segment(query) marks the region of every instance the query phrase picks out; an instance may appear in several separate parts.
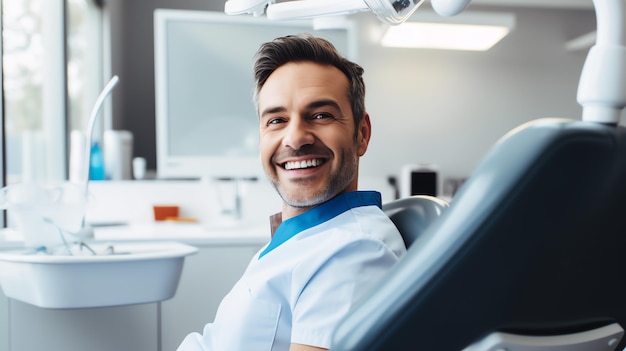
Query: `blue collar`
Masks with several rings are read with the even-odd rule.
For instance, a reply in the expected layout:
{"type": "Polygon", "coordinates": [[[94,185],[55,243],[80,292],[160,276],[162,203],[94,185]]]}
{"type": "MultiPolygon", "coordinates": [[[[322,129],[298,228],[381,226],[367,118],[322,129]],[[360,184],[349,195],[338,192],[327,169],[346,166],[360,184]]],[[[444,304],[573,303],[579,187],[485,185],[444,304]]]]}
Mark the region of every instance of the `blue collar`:
{"type": "Polygon", "coordinates": [[[381,196],[379,192],[373,191],[354,191],[343,193],[297,216],[288,219],[281,223],[274,234],[269,244],[264,251],[260,253],[259,259],[288,240],[292,237],[305,230],[311,228],[327,221],[353,208],[364,206],[368,206],[375,205],[380,208],[382,207],[381,196]]]}

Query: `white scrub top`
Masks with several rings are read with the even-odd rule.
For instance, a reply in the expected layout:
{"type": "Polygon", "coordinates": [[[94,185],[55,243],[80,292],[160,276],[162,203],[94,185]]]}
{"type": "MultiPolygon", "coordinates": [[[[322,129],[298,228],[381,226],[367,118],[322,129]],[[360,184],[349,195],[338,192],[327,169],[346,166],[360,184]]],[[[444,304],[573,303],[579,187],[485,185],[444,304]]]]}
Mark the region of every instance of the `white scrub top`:
{"type": "Polygon", "coordinates": [[[199,350],[224,351],[288,351],[291,342],[325,348],[330,348],[332,334],[336,325],[347,313],[351,306],[379,281],[406,251],[403,241],[395,226],[382,211],[380,193],[371,191],[357,191],[342,194],[300,215],[284,221],[277,229],[271,241],[255,255],[243,275],[220,304],[214,322],[206,325],[202,334],[190,333],[179,347],[178,351],[199,350]]]}

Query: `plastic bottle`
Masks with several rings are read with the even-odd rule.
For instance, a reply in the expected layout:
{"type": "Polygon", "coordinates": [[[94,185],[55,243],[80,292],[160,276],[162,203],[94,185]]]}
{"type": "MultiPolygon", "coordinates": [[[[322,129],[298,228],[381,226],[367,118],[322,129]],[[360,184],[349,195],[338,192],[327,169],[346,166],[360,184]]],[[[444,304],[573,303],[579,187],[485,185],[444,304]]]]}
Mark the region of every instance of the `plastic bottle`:
{"type": "Polygon", "coordinates": [[[106,178],[105,170],[104,165],[104,159],[102,151],[98,143],[97,142],[92,144],[91,150],[89,170],[89,180],[105,180],[106,178]]]}

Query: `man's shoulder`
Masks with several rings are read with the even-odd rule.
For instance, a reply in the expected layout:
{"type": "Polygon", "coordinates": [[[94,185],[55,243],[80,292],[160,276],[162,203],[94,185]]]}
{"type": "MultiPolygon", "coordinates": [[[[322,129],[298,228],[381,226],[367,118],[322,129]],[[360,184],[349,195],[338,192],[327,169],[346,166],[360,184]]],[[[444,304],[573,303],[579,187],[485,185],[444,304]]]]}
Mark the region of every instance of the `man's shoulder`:
{"type": "Polygon", "coordinates": [[[399,255],[406,251],[403,240],[397,228],[385,213],[378,206],[364,206],[352,209],[328,221],[322,226],[320,226],[318,234],[325,235],[327,240],[332,240],[337,245],[348,245],[358,241],[374,241],[386,246],[399,255]]]}

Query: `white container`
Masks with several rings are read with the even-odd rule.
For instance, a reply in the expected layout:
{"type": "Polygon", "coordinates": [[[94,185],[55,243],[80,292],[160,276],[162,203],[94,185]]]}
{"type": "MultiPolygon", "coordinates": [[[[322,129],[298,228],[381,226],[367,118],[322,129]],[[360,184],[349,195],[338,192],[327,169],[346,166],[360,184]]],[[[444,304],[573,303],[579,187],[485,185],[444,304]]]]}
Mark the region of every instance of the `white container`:
{"type": "Polygon", "coordinates": [[[105,130],[103,135],[104,143],[104,166],[107,179],[112,180],[128,180],[132,179],[132,173],[133,137],[131,132],[123,130],[105,130]]]}
{"type": "Polygon", "coordinates": [[[16,228],[23,235],[26,247],[53,247],[62,245],[66,241],[75,239],[66,234],[80,232],[87,203],[87,197],[82,186],[71,183],[65,183],[57,186],[46,186],[34,184],[18,184],[10,185],[0,189],[0,209],[6,209],[10,219],[14,221],[16,228]]]}
{"type": "MultiPolygon", "coordinates": [[[[157,302],[173,297],[177,289],[185,257],[197,252],[197,248],[177,242],[150,242],[148,243],[113,243],[115,254],[101,255],[82,255],[78,256],[37,254],[28,249],[0,252],[0,284],[6,296],[18,300],[40,307],[54,309],[68,309],[116,306],[157,302]]],[[[97,252],[103,252],[112,243],[89,243],[90,247],[97,252]]]]}

